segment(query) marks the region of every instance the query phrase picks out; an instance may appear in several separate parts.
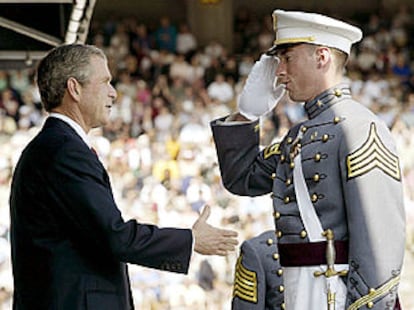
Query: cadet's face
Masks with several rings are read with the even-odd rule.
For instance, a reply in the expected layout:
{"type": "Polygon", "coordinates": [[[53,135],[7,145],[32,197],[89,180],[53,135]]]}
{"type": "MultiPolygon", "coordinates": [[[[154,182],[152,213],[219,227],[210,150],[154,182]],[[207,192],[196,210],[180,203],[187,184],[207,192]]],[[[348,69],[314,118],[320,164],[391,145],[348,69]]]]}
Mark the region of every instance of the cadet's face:
{"type": "Polygon", "coordinates": [[[82,97],[80,106],[81,106],[82,115],[86,124],[89,128],[93,128],[102,126],[108,123],[111,108],[116,98],[116,91],[110,83],[111,81],[111,76],[106,60],[98,56],[92,56],[90,64],[91,70],[89,81],[82,86],[82,97]]]}
{"type": "Polygon", "coordinates": [[[280,51],[277,56],[280,58],[280,63],[277,69],[276,73],[278,77],[278,82],[286,85],[286,90],[288,91],[290,99],[298,102],[311,100],[315,94],[315,89],[314,84],[318,78],[317,73],[317,63],[315,55],[315,47],[308,44],[299,44],[280,51]]]}

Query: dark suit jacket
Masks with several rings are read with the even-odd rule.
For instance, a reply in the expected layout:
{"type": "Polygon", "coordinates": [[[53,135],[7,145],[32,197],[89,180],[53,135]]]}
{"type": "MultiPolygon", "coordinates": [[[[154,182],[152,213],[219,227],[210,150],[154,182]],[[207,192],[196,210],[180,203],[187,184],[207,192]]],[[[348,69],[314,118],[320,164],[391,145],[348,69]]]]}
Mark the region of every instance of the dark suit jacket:
{"type": "Polygon", "coordinates": [[[187,273],[192,249],[192,234],[190,229],[159,228],[155,226],[139,224],[134,220],[124,221],[114,201],[108,175],[101,163],[96,156],[69,125],[57,118],[49,118],[41,131],[28,145],[23,152],[15,170],[11,188],[10,202],[11,212],[11,237],[14,286],[14,299],[13,310],[31,309],[65,309],[70,310],[83,309],[116,310],[133,309],[130,287],[126,263],[132,263],[153,268],[183,273],[187,273]]]}

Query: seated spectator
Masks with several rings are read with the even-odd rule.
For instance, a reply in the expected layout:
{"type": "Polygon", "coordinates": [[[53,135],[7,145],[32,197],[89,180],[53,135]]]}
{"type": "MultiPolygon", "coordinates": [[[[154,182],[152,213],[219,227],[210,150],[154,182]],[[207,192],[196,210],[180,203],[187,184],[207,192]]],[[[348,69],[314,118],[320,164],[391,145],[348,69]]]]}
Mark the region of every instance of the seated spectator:
{"type": "Polygon", "coordinates": [[[401,80],[399,81],[403,84],[407,83],[412,73],[410,65],[407,59],[406,55],[400,52],[397,56],[396,62],[392,67],[391,69],[393,74],[401,80]]]}
{"type": "Polygon", "coordinates": [[[179,78],[184,79],[182,80],[187,80],[190,73],[190,67],[189,63],[185,60],[185,56],[182,54],[178,54],[177,56],[176,54],[174,61],[171,63],[169,71],[169,75],[170,79],[179,78]]]}
{"type": "Polygon", "coordinates": [[[190,30],[190,26],[189,28],[188,24],[183,22],[179,25],[179,29],[176,40],[176,49],[177,53],[187,56],[187,57],[192,55],[191,54],[197,49],[197,40],[193,33],[190,30]]]}
{"type": "Polygon", "coordinates": [[[177,52],[176,51],[176,43],[177,31],[175,26],[171,24],[169,17],[165,16],[164,16],[160,18],[160,23],[155,33],[156,47],[161,50],[164,50],[173,53],[177,52]]]}
{"type": "Polygon", "coordinates": [[[234,92],[232,87],[231,84],[226,81],[224,76],[222,73],[218,73],[215,78],[214,82],[211,83],[207,88],[207,92],[211,99],[215,99],[220,101],[221,102],[226,103],[233,99],[234,95],[234,92]]]}

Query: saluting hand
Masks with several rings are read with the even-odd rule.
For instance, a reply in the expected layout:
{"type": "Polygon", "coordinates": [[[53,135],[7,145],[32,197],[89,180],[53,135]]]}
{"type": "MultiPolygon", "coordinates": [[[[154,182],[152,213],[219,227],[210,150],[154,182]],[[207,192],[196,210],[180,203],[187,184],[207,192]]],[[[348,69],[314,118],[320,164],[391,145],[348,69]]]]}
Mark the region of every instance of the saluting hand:
{"type": "Polygon", "coordinates": [[[256,120],[263,115],[274,109],[285,93],[285,85],[283,84],[277,85],[277,80],[276,71],[281,60],[277,57],[263,54],[253,67],[249,74],[240,96],[237,101],[239,111],[243,116],[252,121],[256,120]]]}
{"type": "Polygon", "coordinates": [[[194,245],[194,249],[197,253],[205,255],[217,255],[224,256],[228,254],[228,252],[235,250],[235,247],[238,243],[237,239],[238,233],[235,231],[216,228],[208,224],[207,225],[207,220],[210,215],[211,211],[210,206],[206,205],[202,211],[202,213],[194,224],[192,228],[193,234],[195,241],[194,245]]]}

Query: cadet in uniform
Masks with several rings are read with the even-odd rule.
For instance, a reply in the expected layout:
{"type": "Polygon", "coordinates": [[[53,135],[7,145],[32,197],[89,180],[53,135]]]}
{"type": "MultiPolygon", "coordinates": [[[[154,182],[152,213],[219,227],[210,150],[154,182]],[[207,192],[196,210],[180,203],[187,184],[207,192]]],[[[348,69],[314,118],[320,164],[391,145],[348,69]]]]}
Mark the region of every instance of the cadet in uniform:
{"type": "Polygon", "coordinates": [[[362,30],[349,24],[320,14],[275,10],[273,14],[276,39],[273,47],[257,61],[251,71],[238,101],[238,113],[215,120],[211,124],[224,186],[233,194],[254,196],[271,193],[280,260],[283,270],[285,308],[289,310],[351,309],[400,309],[397,294],[403,260],[405,236],[405,220],[400,167],[395,145],[388,128],[378,117],[351,97],[349,86],[343,83],[343,72],[352,45],[362,38],[362,30]],[[282,141],[259,150],[259,118],[273,108],[286,91],[292,101],[303,102],[309,119],[292,127],[282,141]]]}
{"type": "Polygon", "coordinates": [[[236,264],[233,289],[232,310],[278,310],[283,309],[284,305],[283,292],[283,271],[281,268],[274,230],[268,230],[255,237],[247,240],[242,243],[239,257],[236,264]]]}

